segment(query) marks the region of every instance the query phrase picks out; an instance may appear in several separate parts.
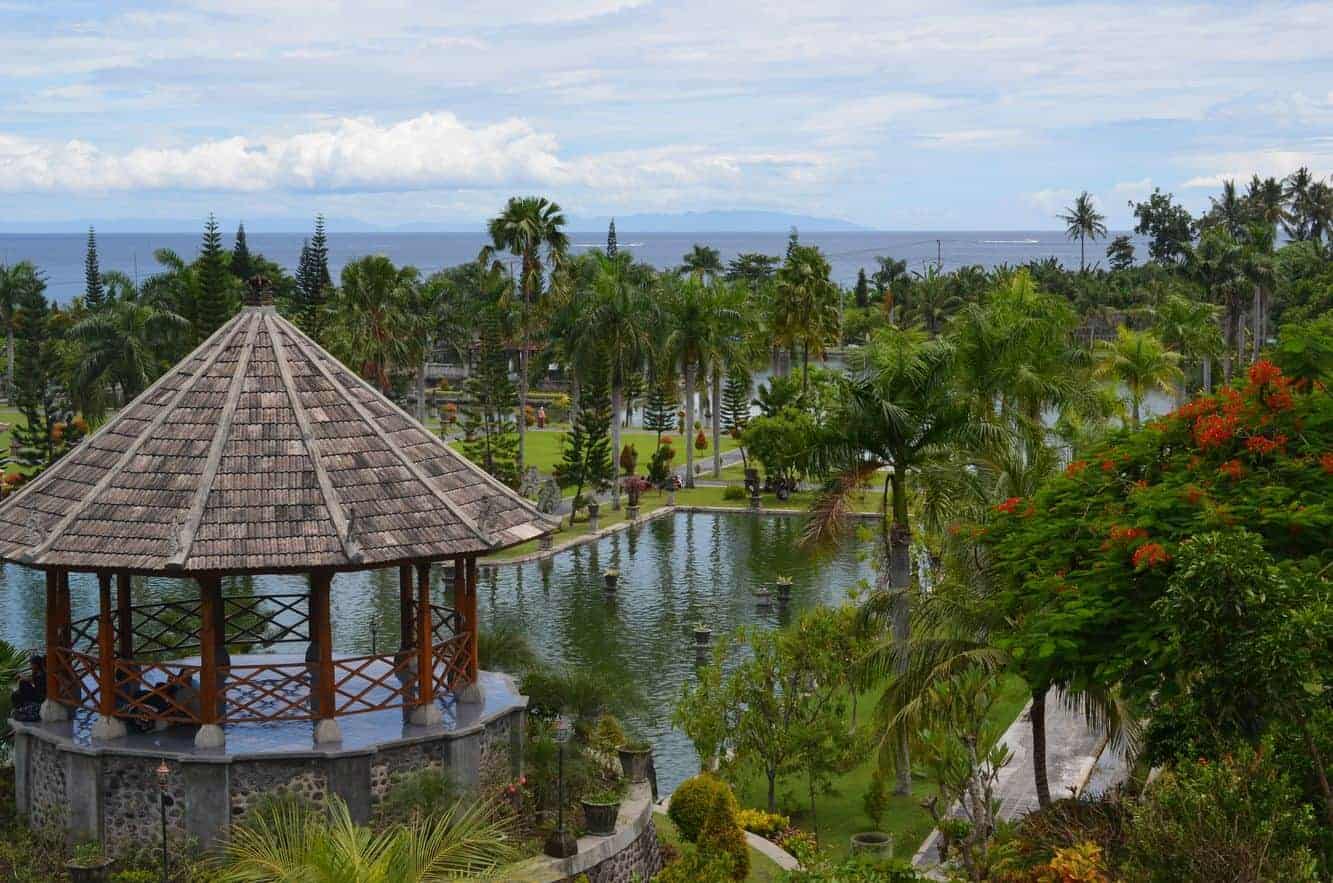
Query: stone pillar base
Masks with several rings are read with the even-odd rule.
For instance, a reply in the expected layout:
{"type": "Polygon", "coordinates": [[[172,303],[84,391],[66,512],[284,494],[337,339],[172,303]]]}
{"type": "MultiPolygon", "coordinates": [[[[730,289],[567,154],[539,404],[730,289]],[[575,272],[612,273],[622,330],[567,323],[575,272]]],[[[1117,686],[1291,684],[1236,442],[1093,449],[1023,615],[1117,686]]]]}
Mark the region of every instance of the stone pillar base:
{"type": "Polygon", "coordinates": [[[338,743],[342,741],[342,734],[340,725],[336,719],[326,718],[317,721],[314,731],[314,741],[316,745],[320,745],[332,743],[338,743]]]}
{"type": "Polygon", "coordinates": [[[195,747],[203,749],[217,749],[225,747],[225,734],[221,726],[216,724],[206,724],[199,727],[194,739],[195,747]]]}
{"type": "Polygon", "coordinates": [[[40,707],[40,720],[45,723],[54,723],[63,722],[69,720],[69,713],[67,708],[61,704],[48,698],[43,701],[40,707]]]}
{"type": "Polygon", "coordinates": [[[441,724],[443,720],[442,710],[433,702],[424,705],[420,705],[411,709],[408,716],[409,723],[416,726],[429,726],[441,724]]]}
{"type": "Polygon", "coordinates": [[[91,730],[91,735],[94,740],[109,741],[124,738],[127,734],[126,724],[120,719],[99,714],[91,730]]]}
{"type": "Polygon", "coordinates": [[[458,696],[458,701],[465,703],[480,704],[484,703],[485,699],[485,692],[479,682],[474,681],[465,688],[458,696]]]}

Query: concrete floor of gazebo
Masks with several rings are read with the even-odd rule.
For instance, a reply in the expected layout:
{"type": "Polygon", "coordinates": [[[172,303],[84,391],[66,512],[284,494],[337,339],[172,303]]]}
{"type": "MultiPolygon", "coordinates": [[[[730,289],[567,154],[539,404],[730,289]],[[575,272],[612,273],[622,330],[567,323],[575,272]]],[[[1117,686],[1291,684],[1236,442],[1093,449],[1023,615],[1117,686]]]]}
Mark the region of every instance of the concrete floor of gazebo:
{"type": "MultiPolygon", "coordinates": [[[[484,703],[463,703],[450,693],[436,700],[444,716],[439,725],[418,726],[407,723],[404,708],[395,708],[338,716],[343,741],[321,745],[313,743],[313,721],[279,721],[225,724],[226,745],[221,749],[201,749],[194,745],[195,726],[181,725],[141,733],[132,727],[126,737],[108,742],[94,742],[91,733],[97,714],[83,707],[72,713],[71,721],[56,723],[33,723],[28,726],[85,748],[104,748],[115,752],[217,757],[224,756],[303,753],[336,754],[401,740],[443,735],[471,728],[482,720],[524,704],[509,677],[480,670],[479,680],[484,696],[484,703]]],[[[303,663],[305,657],[285,654],[235,654],[230,661],[235,665],[266,663],[303,663]]],[[[386,687],[371,687],[367,700],[390,699],[392,694],[386,687]]],[[[246,686],[228,685],[228,696],[243,700],[246,686]]],[[[382,676],[389,668],[387,661],[367,670],[370,676],[382,676]]],[[[178,661],[197,665],[197,657],[178,661]]],[[[352,683],[348,688],[361,689],[352,683]]]]}

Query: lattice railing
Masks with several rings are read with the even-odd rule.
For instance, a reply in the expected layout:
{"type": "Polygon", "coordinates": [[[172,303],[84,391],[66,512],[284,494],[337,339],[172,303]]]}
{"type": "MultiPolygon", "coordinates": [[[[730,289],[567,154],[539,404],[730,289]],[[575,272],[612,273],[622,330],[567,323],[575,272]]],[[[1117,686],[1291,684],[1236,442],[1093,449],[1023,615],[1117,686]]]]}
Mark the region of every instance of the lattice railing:
{"type": "Polygon", "coordinates": [[[471,656],[471,636],[465,633],[460,633],[434,645],[433,652],[435,662],[434,677],[437,693],[455,692],[470,684],[472,679],[468,669],[471,656]]]}
{"type": "Polygon", "coordinates": [[[394,656],[372,655],[334,660],[334,715],[338,716],[401,707],[412,704],[411,700],[416,694],[415,655],[409,652],[394,656]]]}
{"type": "Polygon", "coordinates": [[[314,720],[316,716],[311,701],[311,686],[315,678],[315,664],[301,662],[273,662],[230,666],[227,670],[229,677],[222,692],[224,705],[222,723],[231,723],[314,720]]]}
{"type": "Polygon", "coordinates": [[[117,661],[115,671],[115,703],[118,715],[131,718],[181,724],[198,724],[202,722],[198,681],[201,670],[199,666],[165,662],[135,662],[117,661]]]}

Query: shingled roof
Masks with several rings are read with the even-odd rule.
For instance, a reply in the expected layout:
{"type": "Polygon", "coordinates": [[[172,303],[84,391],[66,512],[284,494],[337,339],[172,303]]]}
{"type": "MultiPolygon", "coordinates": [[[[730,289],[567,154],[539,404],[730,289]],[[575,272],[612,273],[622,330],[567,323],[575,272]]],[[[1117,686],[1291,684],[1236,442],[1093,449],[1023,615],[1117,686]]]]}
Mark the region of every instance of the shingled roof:
{"type": "Polygon", "coordinates": [[[0,557],[33,566],[181,573],[213,571],[266,572],[320,568],[354,569],[407,561],[482,553],[530,539],[555,527],[530,503],[466,460],[268,306],[248,306],[81,444],[0,506],[0,557]]]}

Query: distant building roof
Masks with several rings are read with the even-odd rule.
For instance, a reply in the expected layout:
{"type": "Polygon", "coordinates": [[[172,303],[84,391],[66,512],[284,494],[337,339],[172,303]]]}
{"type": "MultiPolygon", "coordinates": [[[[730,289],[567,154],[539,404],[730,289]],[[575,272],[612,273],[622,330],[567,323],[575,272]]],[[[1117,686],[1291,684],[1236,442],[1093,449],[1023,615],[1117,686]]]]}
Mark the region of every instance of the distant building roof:
{"type": "Polygon", "coordinates": [[[80,445],[0,505],[0,557],[33,566],[168,573],[351,569],[485,552],[528,540],[555,527],[529,502],[462,457],[273,310],[256,304],[243,310],[80,445]]]}

